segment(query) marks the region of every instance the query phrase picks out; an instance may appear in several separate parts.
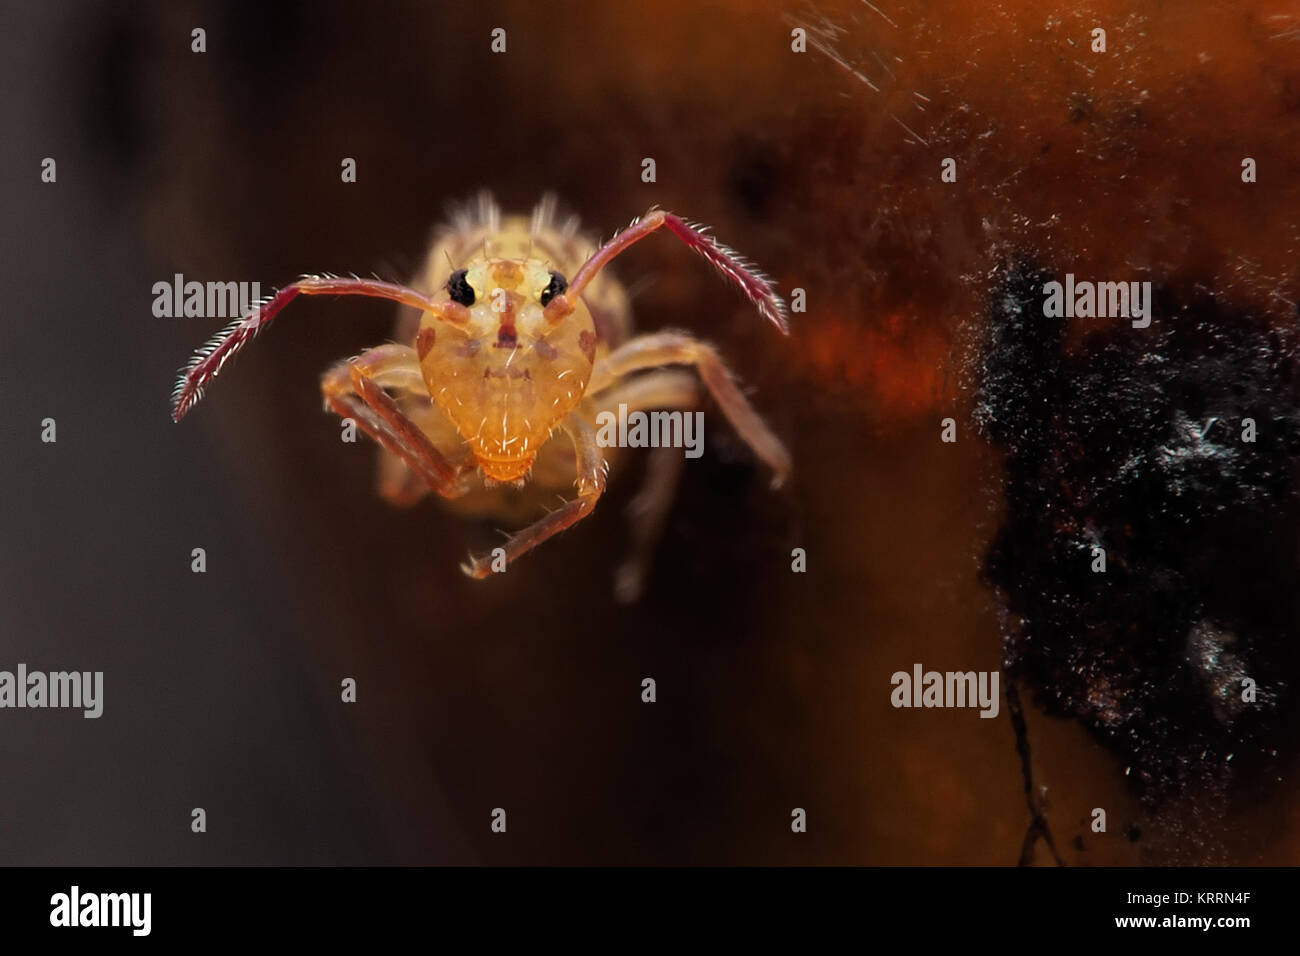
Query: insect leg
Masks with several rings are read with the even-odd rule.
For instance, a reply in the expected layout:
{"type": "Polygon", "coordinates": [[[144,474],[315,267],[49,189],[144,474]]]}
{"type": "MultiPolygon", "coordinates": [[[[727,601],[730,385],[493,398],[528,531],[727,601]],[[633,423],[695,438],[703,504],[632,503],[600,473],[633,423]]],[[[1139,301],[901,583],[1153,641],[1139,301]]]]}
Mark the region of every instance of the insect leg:
{"type": "MultiPolygon", "coordinates": [[[[628,555],[615,572],[615,597],[623,603],[633,603],[640,599],[646,578],[684,467],[685,457],[679,448],[652,448],[649,452],[645,475],[641,487],[627,509],[631,520],[632,544],[628,555]]],[[[621,403],[629,411],[657,409],[695,410],[700,403],[699,383],[696,377],[686,372],[665,370],[637,376],[611,386],[595,398],[602,410],[616,410],[621,403]]]]}
{"type": "Polygon", "coordinates": [[[430,489],[420,476],[413,472],[403,459],[387,450],[381,449],[377,465],[376,487],[379,494],[392,505],[403,508],[412,506],[424,498],[430,489]]]}
{"type": "Polygon", "coordinates": [[[595,392],[608,387],[617,379],[637,370],[677,364],[694,366],[705,386],[742,439],[774,472],[773,487],[780,487],[789,475],[792,463],[788,451],[737,387],[730,372],[713,347],[684,333],[671,331],[651,334],[635,338],[597,362],[588,386],[588,392],[595,392]]]}
{"type": "Polygon", "coordinates": [[[641,598],[656,548],[664,529],[668,512],[674,499],[685,462],[681,449],[671,448],[651,448],[649,452],[645,475],[640,489],[628,506],[633,542],[628,554],[615,571],[614,586],[615,597],[623,604],[633,604],[641,598]]]}
{"type": "Polygon", "coordinates": [[[432,444],[422,430],[404,414],[396,402],[383,388],[390,387],[423,392],[424,386],[415,350],[405,346],[387,345],[372,349],[353,359],[337,364],[324,375],[321,387],[327,406],[342,417],[352,419],[387,451],[397,456],[432,489],[445,497],[459,497],[466,489],[461,479],[474,465],[467,463],[453,464],[432,444]]]}
{"type": "MultiPolygon", "coordinates": [[[[528,551],[587,516],[595,506],[605,488],[606,474],[605,462],[597,444],[594,429],[577,412],[567,415],[561,425],[573,442],[576,458],[578,497],[564,504],[554,511],[510,537],[502,547],[507,565],[528,551]]],[[[460,568],[469,576],[482,579],[493,573],[493,555],[474,555],[460,568]]]]}
{"type": "MultiPolygon", "coordinates": [[[[405,508],[413,506],[433,490],[420,475],[413,471],[401,457],[381,448],[377,457],[375,474],[377,492],[394,507],[405,508]]],[[[430,401],[429,394],[423,386],[405,391],[387,386],[401,410],[429,439],[436,449],[448,449],[460,447],[460,439],[444,412],[430,401]]],[[[455,455],[446,455],[451,460],[455,455]]]]}

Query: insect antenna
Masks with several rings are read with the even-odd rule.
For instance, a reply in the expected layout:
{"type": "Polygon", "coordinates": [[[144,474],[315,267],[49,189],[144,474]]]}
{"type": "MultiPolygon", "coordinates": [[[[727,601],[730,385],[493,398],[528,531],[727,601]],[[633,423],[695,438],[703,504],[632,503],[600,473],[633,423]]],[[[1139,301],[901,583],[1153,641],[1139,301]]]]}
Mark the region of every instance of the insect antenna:
{"type": "Polygon", "coordinates": [[[356,295],[389,299],[433,314],[439,319],[462,325],[468,318],[465,308],[453,302],[436,302],[415,289],[374,279],[345,278],[324,274],[304,277],[256,303],[247,316],[233,323],[199,348],[180,371],[171,399],[173,421],[178,421],[201,400],[207,388],[231,358],[262,331],[288,303],[299,295],[356,295]]]}
{"type": "Polygon", "coordinates": [[[546,308],[546,316],[552,323],[557,322],[570,312],[585,287],[604,266],[632,245],[663,227],[711,264],[722,275],[741,290],[760,312],[784,334],[789,334],[788,311],[784,301],[775,291],[772,280],[750,261],[712,236],[705,226],[685,220],[669,212],[653,208],[644,216],[634,220],[626,229],[616,234],[588,259],[569,282],[566,292],[553,298],[546,308]]]}

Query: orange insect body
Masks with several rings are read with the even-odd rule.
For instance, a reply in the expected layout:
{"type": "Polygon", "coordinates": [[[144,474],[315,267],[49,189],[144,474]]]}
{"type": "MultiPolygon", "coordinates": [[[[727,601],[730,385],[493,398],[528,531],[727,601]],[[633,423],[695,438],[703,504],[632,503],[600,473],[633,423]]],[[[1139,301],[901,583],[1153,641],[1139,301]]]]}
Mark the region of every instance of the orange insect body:
{"type": "MultiPolygon", "coordinates": [[[[364,295],[402,303],[396,344],[375,347],[328,370],[321,383],[327,407],[356,424],[382,446],[380,492],[396,504],[409,504],[431,491],[483,513],[497,507],[474,492],[466,479],[476,471],[486,486],[521,487],[531,477],[545,488],[557,488],[576,473],[577,497],[510,537],[492,556],[473,557],[463,570],[475,577],[486,576],[590,513],[604,490],[608,460],[592,426],[600,413],[614,410],[695,409],[703,386],[741,437],[772,468],[778,485],[790,471],[789,455],[734,382],[714,348],[678,331],[631,337],[628,299],[619,283],[602,272],[605,265],[632,244],[662,228],[675,235],[744,292],[762,315],[786,333],[785,305],[762,273],[699,227],[655,209],[597,248],[577,234],[574,218],[557,225],[554,198],[545,198],[530,218],[502,218],[486,193],[440,234],[422,270],[409,287],[372,279],[308,276],[286,286],[196,352],[173,392],[173,419],[180,420],[197,402],[228,361],[298,295],[364,295]],[[694,367],[699,379],[665,367],[694,367]]],[[[642,493],[637,556],[619,571],[618,592],[630,600],[639,592],[648,546],[662,522],[682,460],[652,467],[658,485],[642,493]]]]}
{"type": "Polygon", "coordinates": [[[552,270],[568,275],[571,263],[529,254],[537,243],[525,218],[511,218],[483,248],[488,249],[458,265],[475,297],[464,323],[446,323],[425,312],[416,339],[416,349],[426,386],[435,403],[445,412],[472,450],[484,479],[511,483],[527,477],[538,452],[553,430],[581,402],[592,373],[598,339],[593,317],[583,301],[574,302],[574,310],[557,323],[546,319],[542,298],[552,283],[552,270]]]}

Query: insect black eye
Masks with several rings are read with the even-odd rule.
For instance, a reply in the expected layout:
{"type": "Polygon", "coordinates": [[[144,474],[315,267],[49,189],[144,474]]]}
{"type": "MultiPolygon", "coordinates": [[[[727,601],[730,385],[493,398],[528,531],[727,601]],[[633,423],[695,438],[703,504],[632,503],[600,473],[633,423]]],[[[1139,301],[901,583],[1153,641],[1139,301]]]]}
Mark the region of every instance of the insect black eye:
{"type": "Polygon", "coordinates": [[[540,303],[544,306],[548,305],[555,296],[564,293],[567,288],[567,281],[564,276],[556,271],[550,270],[550,281],[540,295],[540,303]]]}
{"type": "Polygon", "coordinates": [[[447,290],[452,301],[464,306],[471,306],[475,301],[475,292],[467,280],[467,270],[461,269],[452,273],[447,284],[447,290]]]}

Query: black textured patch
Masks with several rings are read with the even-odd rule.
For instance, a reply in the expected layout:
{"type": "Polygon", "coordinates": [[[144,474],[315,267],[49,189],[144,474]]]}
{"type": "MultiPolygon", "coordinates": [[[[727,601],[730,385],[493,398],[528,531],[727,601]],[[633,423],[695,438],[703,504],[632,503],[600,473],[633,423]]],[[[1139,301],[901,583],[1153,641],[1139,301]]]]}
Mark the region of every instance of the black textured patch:
{"type": "Polygon", "coordinates": [[[1005,666],[1051,712],[1081,720],[1130,766],[1130,780],[1151,804],[1184,792],[1192,783],[1223,780],[1230,760],[1288,745],[1280,718],[1295,704],[1293,688],[1299,672],[1295,633],[1300,617],[1300,509],[1296,494],[1300,463],[1300,420],[1295,337],[1251,315],[1229,312],[1205,294],[1182,301],[1156,287],[1153,325],[1141,331],[1122,319],[1078,319],[1096,330],[1068,350],[1066,321],[1043,316],[1043,284],[1055,277],[1021,266],[1003,270],[993,289],[989,327],[980,357],[975,412],[977,428],[1006,453],[1006,519],[990,546],[983,569],[1009,612],[1003,637],[1005,666]],[[1093,545],[1106,549],[1106,572],[1092,572],[1093,545]],[[1258,683],[1257,702],[1241,701],[1244,676],[1258,683]],[[1242,441],[1245,418],[1256,422],[1256,442],[1242,441]]]}

